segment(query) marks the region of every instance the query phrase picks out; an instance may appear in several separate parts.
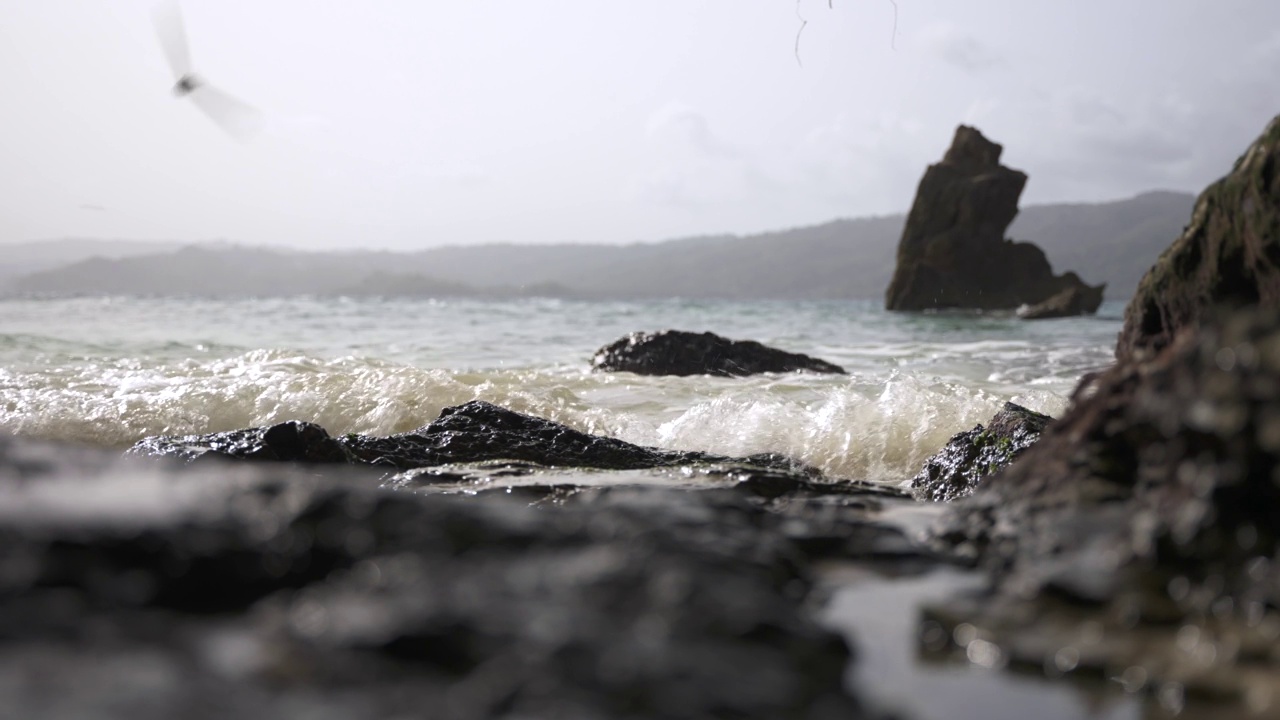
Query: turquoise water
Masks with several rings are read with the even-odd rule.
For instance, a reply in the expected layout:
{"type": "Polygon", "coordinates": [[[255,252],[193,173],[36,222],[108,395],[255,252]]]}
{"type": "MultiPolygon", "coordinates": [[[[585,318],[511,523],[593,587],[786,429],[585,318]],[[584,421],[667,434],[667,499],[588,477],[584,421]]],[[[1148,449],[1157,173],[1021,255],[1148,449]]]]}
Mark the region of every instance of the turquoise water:
{"type": "Polygon", "coordinates": [[[296,298],[246,300],[111,298],[0,299],[0,432],[119,448],[151,434],[211,432],[296,419],[321,423],[332,433],[392,434],[425,425],[447,406],[477,398],[645,445],[733,454],[780,451],[817,466],[833,476],[900,484],[954,432],[987,420],[1005,399],[1056,415],[1080,376],[1109,362],[1123,307],[1109,302],[1096,317],[1027,322],[1006,314],[893,314],[870,302],[725,302],[721,301],[581,302],[551,300],[463,301],[296,298]],[[748,378],[655,378],[590,372],[594,350],[632,331],[667,328],[711,332],[817,356],[845,367],[849,376],[771,375],[748,378]]]}

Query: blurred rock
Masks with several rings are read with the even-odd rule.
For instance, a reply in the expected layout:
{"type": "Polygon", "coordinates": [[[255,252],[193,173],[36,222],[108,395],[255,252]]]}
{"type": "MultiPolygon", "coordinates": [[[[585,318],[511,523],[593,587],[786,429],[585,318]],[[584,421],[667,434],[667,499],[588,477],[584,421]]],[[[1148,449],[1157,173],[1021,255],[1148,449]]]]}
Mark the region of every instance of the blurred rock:
{"type": "MultiPolygon", "coordinates": [[[[1040,303],[1019,308],[1017,312],[1018,317],[1029,320],[1081,316],[1095,313],[1102,302],[1104,286],[1090,287],[1082,285],[1065,289],[1040,303]]],[[[1075,277],[1074,273],[1067,273],[1066,276],[1075,277]]]]}
{"type": "Polygon", "coordinates": [[[221,716],[292,718],[421,716],[449,718],[855,718],[872,716],[841,685],[850,656],[844,641],[817,625],[804,605],[815,552],[866,553],[868,557],[921,557],[900,531],[879,527],[861,501],[763,498],[736,490],[689,491],[658,488],[587,488],[554,503],[531,507],[513,495],[429,496],[370,487],[359,468],[337,466],[322,480],[306,469],[277,464],[126,462],[101,452],[93,469],[22,441],[0,437],[0,654],[5,711],[15,717],[126,717],[136,719],[221,716]]]}
{"type": "Polygon", "coordinates": [[[1280,552],[1280,328],[1280,291],[1275,268],[1277,218],[1280,214],[1280,120],[1276,118],[1225,178],[1202,193],[1190,226],[1152,268],[1128,309],[1114,367],[1085,378],[1064,415],[1014,464],[984,482],[971,497],[952,506],[935,533],[939,547],[980,561],[990,572],[991,588],[980,596],[954,599],[927,612],[925,622],[959,646],[979,641],[1009,663],[1055,675],[1086,673],[1117,679],[1127,691],[1149,693],[1161,713],[1211,717],[1272,717],[1280,713],[1280,552]]]}
{"type": "Polygon", "coordinates": [[[1274,307],[1280,304],[1280,116],[1276,117],[1238,160],[1230,173],[1207,188],[1199,197],[1188,226],[1147,273],[1126,310],[1124,326],[1117,347],[1117,358],[1146,358],[1173,343],[1178,332],[1199,326],[1222,308],[1257,306],[1274,307]]]}
{"type": "Polygon", "coordinates": [[[934,612],[934,619],[980,628],[988,640],[1024,662],[1053,664],[1053,638],[1072,647],[1082,647],[1081,627],[1088,622],[1109,642],[1095,647],[1087,665],[1094,669],[1136,667],[1153,689],[1172,682],[1189,694],[1209,694],[1234,703],[1262,703],[1258,718],[1280,710],[1280,658],[1268,649],[1243,654],[1243,647],[1261,638],[1269,649],[1280,635],[1280,473],[1280,314],[1270,310],[1239,312],[1183,338],[1146,363],[1123,363],[1095,379],[1091,388],[1012,466],[983,482],[972,497],[957,504],[935,535],[942,545],[977,558],[993,572],[991,594],[974,602],[958,601],[934,612]],[[1168,648],[1204,653],[1198,660],[1168,652],[1168,648]]]}

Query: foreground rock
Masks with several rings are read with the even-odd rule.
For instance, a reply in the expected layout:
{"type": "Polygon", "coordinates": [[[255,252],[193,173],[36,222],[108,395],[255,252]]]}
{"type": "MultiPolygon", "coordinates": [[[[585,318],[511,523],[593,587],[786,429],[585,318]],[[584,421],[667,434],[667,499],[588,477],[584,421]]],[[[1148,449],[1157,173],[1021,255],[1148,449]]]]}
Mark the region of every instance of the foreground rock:
{"type": "Polygon", "coordinates": [[[655,488],[595,489],[535,508],[506,494],[442,497],[368,487],[363,473],[318,481],[310,472],[280,464],[120,464],[103,455],[75,464],[61,448],[47,450],[0,437],[0,678],[4,678],[6,712],[15,717],[127,717],[133,720],[214,716],[296,718],[359,717],[526,718],[857,718],[871,715],[841,688],[849,653],[844,641],[817,626],[803,605],[815,552],[903,558],[913,553],[902,534],[878,529],[859,503],[760,502],[738,491],[693,492],[655,488]]]}
{"type": "MultiPolygon", "coordinates": [[[[672,451],[636,445],[612,438],[587,434],[555,422],[523,414],[482,401],[473,401],[444,409],[435,421],[414,431],[386,437],[351,435],[335,438],[317,424],[293,421],[272,426],[198,435],[149,437],[137,442],[127,453],[134,456],[175,457],[187,460],[214,456],[253,460],[270,460],[318,464],[353,463],[408,469],[499,460],[531,463],[542,466],[606,469],[634,469],[668,467],[698,463],[738,462],[791,470],[793,463],[779,456],[763,455],[746,458],[731,458],[707,453],[672,451]]],[[[813,471],[795,468],[800,475],[811,475],[813,471]]]]}
{"type": "Polygon", "coordinates": [[[958,505],[938,536],[948,547],[961,548],[993,569],[992,593],[972,603],[950,603],[930,616],[947,631],[965,623],[1009,661],[1041,667],[1127,675],[1133,687],[1166,694],[1175,705],[1193,697],[1213,696],[1249,710],[1242,716],[1271,717],[1280,711],[1280,657],[1273,650],[1280,637],[1280,475],[1280,316],[1273,310],[1240,313],[1186,336],[1146,364],[1124,363],[1092,380],[1093,386],[1011,467],[986,481],[972,497],[958,505]],[[1074,648],[1070,657],[1056,657],[1066,647],[1074,648]]]}
{"type": "Polygon", "coordinates": [[[1044,252],[1033,244],[1008,241],[1003,235],[1017,213],[1017,203],[1028,176],[998,163],[1003,147],[986,139],[977,129],[960,125],[942,162],[930,166],[921,180],[899,244],[895,272],[886,294],[886,309],[908,311],[948,308],[992,310],[1013,310],[1023,305],[1035,305],[1071,288],[1082,290],[1080,309],[1087,314],[1096,311],[1104,288],[1087,286],[1073,273],[1055,277],[1044,252]]]}
{"type": "Polygon", "coordinates": [[[993,585],[985,596],[956,600],[933,610],[922,632],[964,652],[1056,673],[1083,672],[1117,678],[1129,691],[1150,693],[1166,713],[1176,714],[1209,697],[1217,703],[1215,716],[1275,717],[1280,708],[1280,534],[1275,519],[1280,513],[1280,310],[1272,259],[1280,198],[1276,175],[1280,128],[1277,117],[1227,176],[1201,195],[1191,225],[1150,272],[1128,309],[1114,367],[1085,381],[1066,412],[1023,457],[956,506],[936,534],[942,544],[976,558],[991,569],[993,585]]]}
{"type": "Polygon", "coordinates": [[[733,341],[708,332],[700,333],[669,330],[651,333],[633,333],[597,351],[591,361],[594,370],[670,376],[709,375],[726,377],[801,371],[818,373],[845,374],[841,367],[806,355],[788,352],[766,346],[754,341],[733,341]]]}
{"type": "Polygon", "coordinates": [[[910,485],[914,494],[921,499],[935,501],[950,501],[970,495],[984,479],[1005,468],[1037,441],[1052,418],[1007,401],[985,428],[981,425],[953,436],[943,449],[928,459],[920,473],[913,478],[910,485]]]}
{"type": "Polygon", "coordinates": [[[1205,190],[1198,199],[1189,225],[1146,274],[1125,313],[1125,323],[1117,349],[1118,357],[1146,357],[1171,344],[1180,330],[1198,326],[1223,307],[1275,306],[1280,304],[1280,116],[1276,117],[1236,163],[1232,172],[1205,190]]]}

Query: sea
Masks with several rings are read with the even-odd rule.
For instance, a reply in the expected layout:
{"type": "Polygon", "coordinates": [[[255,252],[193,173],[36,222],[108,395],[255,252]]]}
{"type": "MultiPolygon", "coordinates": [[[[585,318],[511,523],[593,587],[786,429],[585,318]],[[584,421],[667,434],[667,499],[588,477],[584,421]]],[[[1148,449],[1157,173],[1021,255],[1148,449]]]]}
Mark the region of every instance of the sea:
{"type": "Polygon", "coordinates": [[[815,301],[811,302],[683,300],[596,302],[545,299],[457,300],[310,297],[231,299],[188,297],[11,297],[0,299],[0,432],[26,437],[122,449],[147,436],[198,434],[297,420],[319,423],[332,434],[388,435],[426,426],[446,407],[479,399],[595,433],[649,446],[735,455],[777,452],[816,467],[830,478],[902,485],[955,433],[988,421],[1006,400],[1058,416],[1081,375],[1110,363],[1124,304],[1108,301],[1094,317],[1023,321],[1010,313],[889,313],[877,301],[815,301]],[[744,378],[654,377],[592,371],[591,360],[596,350],[632,332],[663,330],[707,331],[818,357],[845,367],[848,375],[772,374],[744,378]]]}

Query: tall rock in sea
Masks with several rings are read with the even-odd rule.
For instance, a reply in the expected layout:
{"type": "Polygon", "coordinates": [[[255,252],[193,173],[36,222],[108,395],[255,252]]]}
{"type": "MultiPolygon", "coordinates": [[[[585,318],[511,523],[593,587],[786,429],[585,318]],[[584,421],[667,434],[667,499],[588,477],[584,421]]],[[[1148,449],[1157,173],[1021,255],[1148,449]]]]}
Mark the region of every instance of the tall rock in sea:
{"type": "Polygon", "coordinates": [[[886,309],[908,311],[948,308],[995,310],[1038,304],[1069,289],[1078,288],[1085,297],[1081,310],[1092,314],[1101,302],[1103,286],[1088,286],[1073,272],[1055,276],[1043,251],[1032,243],[1008,241],[1003,235],[1017,213],[1017,203],[1028,176],[998,163],[1003,147],[986,139],[977,129],[961,125],[942,161],[929,167],[921,181],[899,245],[895,273],[886,294],[886,309]]]}
{"type": "Polygon", "coordinates": [[[1189,225],[1145,275],[1125,312],[1125,321],[1116,350],[1118,359],[1141,358],[1159,352],[1172,343],[1178,332],[1196,328],[1225,309],[1257,305],[1280,307],[1280,116],[1276,117],[1238,160],[1230,173],[1211,185],[1198,198],[1189,225]]]}

